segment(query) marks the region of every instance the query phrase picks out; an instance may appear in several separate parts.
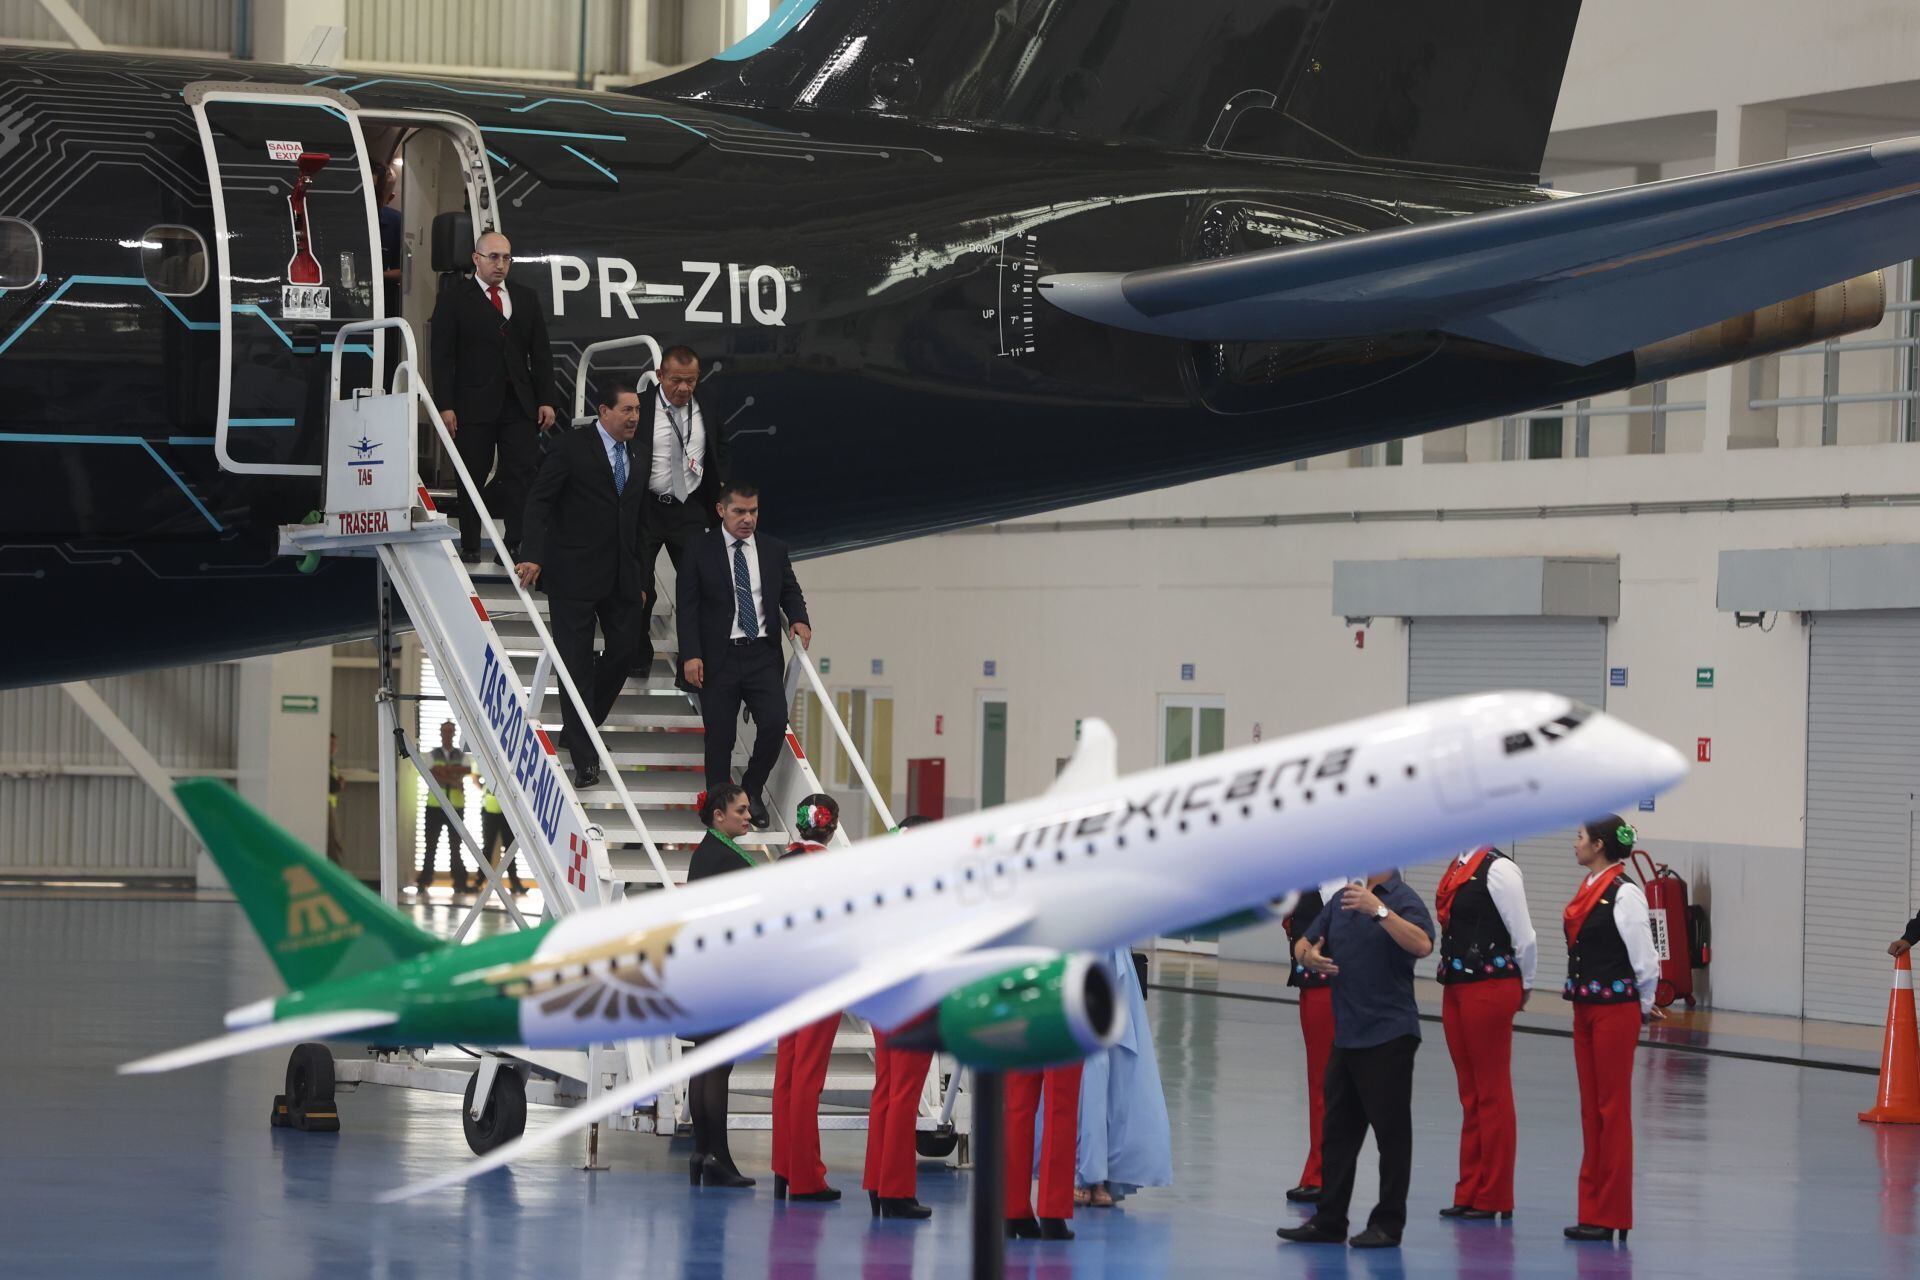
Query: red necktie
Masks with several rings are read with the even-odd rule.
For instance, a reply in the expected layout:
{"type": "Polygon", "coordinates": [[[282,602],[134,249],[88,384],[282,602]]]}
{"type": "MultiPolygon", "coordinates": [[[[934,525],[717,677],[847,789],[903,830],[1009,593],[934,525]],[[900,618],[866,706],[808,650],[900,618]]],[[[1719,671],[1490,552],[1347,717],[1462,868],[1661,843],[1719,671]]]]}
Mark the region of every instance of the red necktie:
{"type": "Polygon", "coordinates": [[[495,310],[504,316],[504,307],[499,288],[497,285],[488,287],[488,295],[495,310]]]}

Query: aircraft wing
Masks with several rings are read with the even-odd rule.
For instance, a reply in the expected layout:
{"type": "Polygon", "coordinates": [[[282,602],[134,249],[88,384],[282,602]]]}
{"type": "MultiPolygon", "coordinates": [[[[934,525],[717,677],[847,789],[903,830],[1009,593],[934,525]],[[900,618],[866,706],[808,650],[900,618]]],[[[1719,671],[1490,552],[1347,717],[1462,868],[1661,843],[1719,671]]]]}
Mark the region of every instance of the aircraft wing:
{"type": "Polygon", "coordinates": [[[977,947],[985,946],[1031,921],[1033,913],[1030,907],[1010,906],[1002,910],[975,917],[902,948],[864,958],[847,973],[691,1049],[642,1078],[570,1109],[558,1120],[445,1173],[381,1194],[379,1202],[393,1203],[446,1187],[503,1165],[630,1108],[695,1075],[737,1059],[783,1036],[911,979],[977,947]]]}
{"type": "Polygon", "coordinates": [[[1312,340],[1431,330],[1584,366],[1920,255],[1920,137],[1760,165],[1209,261],[1122,272],[1057,274],[1040,280],[1041,297],[1070,314],[1123,329],[1206,342],[1312,340]]]}
{"type": "Polygon", "coordinates": [[[293,1017],[230,1033],[120,1066],[116,1073],[123,1075],[160,1073],[261,1049],[337,1037],[389,1025],[399,1020],[396,1012],[375,1010],[344,1010],[293,1017]]]}

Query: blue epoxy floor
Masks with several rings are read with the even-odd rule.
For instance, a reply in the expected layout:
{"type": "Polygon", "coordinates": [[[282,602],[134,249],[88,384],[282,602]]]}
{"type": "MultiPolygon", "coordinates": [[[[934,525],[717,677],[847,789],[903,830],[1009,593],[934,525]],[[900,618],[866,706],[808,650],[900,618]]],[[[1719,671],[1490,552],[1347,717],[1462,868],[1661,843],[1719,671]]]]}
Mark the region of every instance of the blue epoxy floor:
{"type": "MultiPolygon", "coordinates": [[[[578,1173],[578,1147],[406,1206],[374,1206],[373,1192],[467,1156],[453,1098],[377,1088],[342,1097],[343,1133],[315,1136],[269,1129],[265,1116],[285,1064],[278,1051],[167,1077],[120,1081],[116,1062],[215,1033],[223,1010],[277,990],[266,961],[230,903],[25,896],[0,901],[0,952],[8,987],[0,1064],[0,1276],[489,1277],[964,1277],[967,1176],[928,1167],[920,1195],[938,1210],[931,1224],[872,1223],[857,1188],[860,1134],[828,1134],[826,1156],[849,1200],[831,1208],[775,1206],[766,1179],[754,1193],[694,1192],[684,1183],[684,1146],[624,1134],[609,1141],[613,1172],[578,1173]]],[[[1291,1007],[1156,990],[1149,1001],[1174,1118],[1178,1187],[1145,1193],[1121,1211],[1083,1211],[1076,1243],[1010,1245],[1008,1275],[1043,1280],[1098,1276],[1920,1277],[1920,1129],[1872,1129],[1853,1118],[1871,1100],[1872,1078],[1802,1067],[1642,1050],[1638,1222],[1629,1250],[1564,1243],[1580,1143],[1569,1047],[1558,1037],[1519,1036],[1514,1060],[1522,1129],[1519,1214],[1512,1225],[1441,1223],[1432,1213],[1449,1199],[1458,1109],[1437,1028],[1418,1060],[1413,1221],[1397,1255],[1280,1245],[1272,1229],[1300,1217],[1279,1200],[1299,1170],[1303,1127],[1301,1056],[1291,1007]]],[[[765,1136],[735,1134],[736,1152],[750,1173],[765,1170],[765,1136]]]]}

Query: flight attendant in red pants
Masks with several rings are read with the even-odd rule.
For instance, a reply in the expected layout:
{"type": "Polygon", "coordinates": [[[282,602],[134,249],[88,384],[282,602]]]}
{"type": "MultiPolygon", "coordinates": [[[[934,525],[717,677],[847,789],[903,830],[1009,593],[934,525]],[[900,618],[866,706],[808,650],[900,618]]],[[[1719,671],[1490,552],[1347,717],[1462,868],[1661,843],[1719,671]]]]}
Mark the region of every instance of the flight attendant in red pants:
{"type": "MultiPolygon", "coordinates": [[[[916,1220],[931,1218],[933,1209],[917,1201],[917,1122],[920,1097],[932,1063],[932,1050],[893,1048],[879,1029],[874,1027],[876,1079],[871,1099],[862,1187],[868,1192],[872,1216],[916,1220]]],[[[931,819],[912,815],[903,821],[902,828],[920,825],[931,819]]]]}
{"type": "Polygon", "coordinates": [[[1498,849],[1482,848],[1461,855],[1448,865],[1436,892],[1436,913],[1442,929],[1438,978],[1443,987],[1442,1023],[1455,1070],[1462,1111],[1459,1171],[1451,1205],[1439,1211],[1442,1217],[1471,1220],[1512,1217],[1517,1130],[1511,1076],[1513,1021],[1530,994],[1537,961],[1537,943],[1519,869],[1513,860],[1498,849]]]}
{"type": "Polygon", "coordinates": [[[1009,1072],[1005,1078],[1005,1213],[1007,1238],[1072,1240],[1075,1232],[1066,1224],[1073,1214],[1074,1176],[1082,1063],[1078,1061],[1042,1071],[1009,1072]],[[1035,1127],[1043,1094],[1045,1103],[1040,1158],[1037,1220],[1031,1195],[1034,1179],[1035,1127]]]}
{"type": "MultiPolygon", "coordinates": [[[[1318,973],[1293,960],[1288,985],[1300,990],[1299,1019],[1305,1047],[1309,1104],[1309,1147],[1298,1185],[1284,1193],[1286,1200],[1296,1203],[1317,1203],[1321,1188],[1321,1141],[1324,1110],[1323,1091],[1325,1071],[1334,1036],[1330,975],[1318,973]]],[[[1290,914],[1282,921],[1287,933],[1290,954],[1303,931],[1319,917],[1326,901],[1336,898],[1345,886],[1345,881],[1329,881],[1323,886],[1303,892],[1290,914]]]]}
{"type": "Polygon", "coordinates": [[[1573,845],[1575,858],[1588,873],[1563,915],[1568,948],[1568,974],[1563,995],[1574,1004],[1574,1049],[1581,1101],[1584,1150],[1579,1179],[1579,1222],[1562,1233],[1569,1239],[1591,1241],[1625,1240],[1632,1223],[1633,1138],[1631,1101],[1633,1061],[1642,1023],[1666,1017],[1653,1003],[1659,974],[1645,895],[1621,865],[1633,847],[1635,832],[1618,815],[1608,815],[1580,827],[1573,845]]]}
{"type": "MultiPolygon", "coordinates": [[[[772,1163],[775,1198],[804,1202],[831,1202],[840,1200],[842,1192],[826,1185],[826,1166],[821,1158],[818,1122],[819,1103],[841,1017],[837,1013],[778,1040],[772,1110],[772,1163]]],[[[838,827],[839,803],[825,793],[815,793],[798,804],[795,825],[802,838],[789,846],[781,858],[816,854],[826,851],[838,827]]]]}

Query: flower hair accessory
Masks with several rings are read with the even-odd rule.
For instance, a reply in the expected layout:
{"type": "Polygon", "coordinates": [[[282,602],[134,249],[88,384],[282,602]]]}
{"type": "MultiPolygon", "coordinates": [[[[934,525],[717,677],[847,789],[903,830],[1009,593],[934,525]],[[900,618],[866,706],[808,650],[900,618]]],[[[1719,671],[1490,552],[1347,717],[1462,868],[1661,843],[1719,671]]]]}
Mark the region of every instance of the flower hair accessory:
{"type": "Polygon", "coordinates": [[[1638,834],[1633,827],[1623,822],[1616,831],[1617,840],[1624,847],[1630,849],[1634,846],[1638,834]]]}

